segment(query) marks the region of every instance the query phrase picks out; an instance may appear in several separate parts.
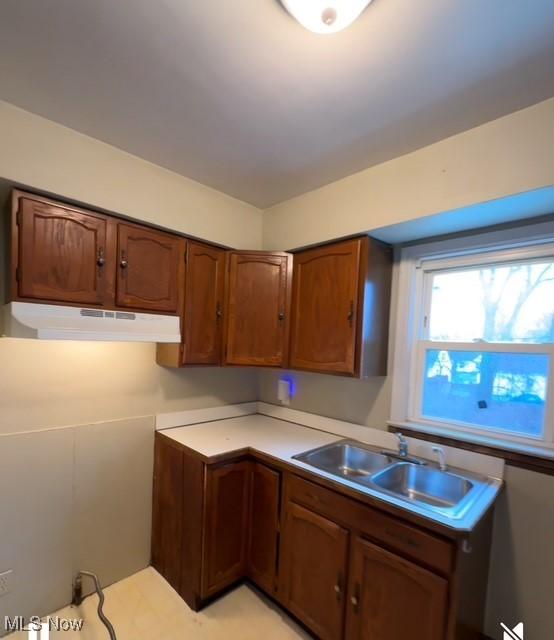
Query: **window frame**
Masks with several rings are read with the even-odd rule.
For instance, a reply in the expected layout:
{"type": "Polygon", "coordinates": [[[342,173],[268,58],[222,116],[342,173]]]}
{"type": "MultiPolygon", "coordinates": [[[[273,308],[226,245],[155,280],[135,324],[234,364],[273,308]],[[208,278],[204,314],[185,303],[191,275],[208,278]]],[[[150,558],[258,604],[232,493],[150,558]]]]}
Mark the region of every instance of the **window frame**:
{"type": "Polygon", "coordinates": [[[392,384],[392,405],[389,425],[485,445],[554,458],[554,343],[507,343],[430,341],[428,321],[431,301],[431,276],[433,272],[490,265],[500,262],[523,262],[545,258],[554,259],[554,221],[520,227],[400,247],[396,255],[399,260],[397,286],[397,303],[392,384]],[[433,419],[422,415],[425,353],[430,348],[437,350],[459,350],[520,353],[547,354],[550,359],[546,396],[544,431],[542,437],[526,436],[494,427],[481,427],[459,421],[433,419]]]}

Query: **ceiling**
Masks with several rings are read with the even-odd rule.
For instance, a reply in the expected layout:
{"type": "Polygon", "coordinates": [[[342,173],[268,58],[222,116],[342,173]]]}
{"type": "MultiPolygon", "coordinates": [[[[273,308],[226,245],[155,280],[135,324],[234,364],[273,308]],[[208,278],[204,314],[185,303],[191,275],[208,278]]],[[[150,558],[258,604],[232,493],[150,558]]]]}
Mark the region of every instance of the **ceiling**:
{"type": "Polygon", "coordinates": [[[554,95],[554,2],[550,0],[424,0],[374,0],[356,23],[341,33],[321,37],[300,27],[275,0],[28,0],[2,0],[0,7],[0,98],[263,208],[554,95]]]}

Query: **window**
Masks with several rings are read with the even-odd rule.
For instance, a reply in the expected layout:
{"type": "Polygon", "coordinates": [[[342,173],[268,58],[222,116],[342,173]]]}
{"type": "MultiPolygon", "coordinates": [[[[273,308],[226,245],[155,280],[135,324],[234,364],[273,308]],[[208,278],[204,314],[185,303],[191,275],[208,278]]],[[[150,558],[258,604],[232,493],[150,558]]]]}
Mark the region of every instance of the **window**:
{"type": "Polygon", "coordinates": [[[528,240],[521,241],[522,230],[517,230],[406,248],[401,251],[398,318],[393,385],[393,407],[392,424],[416,428],[477,441],[511,443],[511,448],[553,448],[554,388],[554,228],[550,224],[527,228],[528,240]]]}

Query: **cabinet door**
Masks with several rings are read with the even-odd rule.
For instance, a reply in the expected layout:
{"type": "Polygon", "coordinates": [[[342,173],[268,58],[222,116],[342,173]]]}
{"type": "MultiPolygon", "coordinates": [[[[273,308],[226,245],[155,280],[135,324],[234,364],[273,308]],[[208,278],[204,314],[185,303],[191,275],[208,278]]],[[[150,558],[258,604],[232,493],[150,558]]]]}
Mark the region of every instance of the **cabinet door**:
{"type": "Polygon", "coordinates": [[[448,584],[446,580],[394,554],[361,539],[354,541],[349,586],[349,604],[347,618],[347,637],[351,640],[397,640],[401,638],[410,638],[410,640],[444,640],[445,634],[448,584]]]}
{"type": "Polygon", "coordinates": [[[331,521],[294,503],[287,503],[283,534],[281,566],[282,570],[281,588],[285,605],[322,640],[338,640],[343,636],[344,596],[349,535],[348,531],[331,521]]]}
{"type": "Polygon", "coordinates": [[[205,513],[204,577],[202,592],[204,598],[221,590],[244,576],[246,568],[246,553],[248,537],[249,509],[249,487],[250,467],[247,461],[230,464],[208,471],[207,478],[205,513]]]}
{"type": "Polygon", "coordinates": [[[294,368],[348,374],[354,374],[358,305],[361,238],[349,241],[333,244],[295,254],[294,265],[290,364],[294,368]]]}
{"type": "Polygon", "coordinates": [[[188,240],[187,247],[187,262],[185,288],[183,364],[219,364],[221,360],[221,346],[222,334],[225,257],[225,251],[188,240]]]}
{"type": "Polygon", "coordinates": [[[181,577],[181,560],[183,521],[183,502],[184,498],[183,475],[183,453],[178,447],[167,440],[157,435],[155,443],[152,530],[152,566],[179,592],[181,577]]]}
{"type": "Polygon", "coordinates": [[[226,356],[226,364],[239,365],[283,366],[286,360],[288,336],[288,318],[290,289],[289,284],[292,262],[292,256],[285,254],[270,254],[258,252],[231,252],[228,256],[228,282],[226,356]]]}
{"type": "Polygon", "coordinates": [[[248,573],[251,579],[260,587],[270,593],[274,593],[276,586],[276,579],[278,536],[278,522],[280,487],[280,474],[264,465],[254,462],[251,467],[250,510],[250,523],[248,553],[248,573]]]}
{"type": "Polygon", "coordinates": [[[115,267],[110,249],[106,246],[108,233],[107,220],[104,216],[63,207],[37,200],[20,198],[16,217],[19,251],[16,276],[18,297],[82,305],[102,305],[107,285],[110,280],[107,270],[113,271],[115,267]],[[107,258],[110,252],[111,264],[107,258]]]}
{"type": "Polygon", "coordinates": [[[121,307],[174,314],[180,312],[179,302],[182,298],[182,276],[184,264],[184,241],[179,237],[136,225],[118,224],[118,259],[116,304],[121,307]]]}

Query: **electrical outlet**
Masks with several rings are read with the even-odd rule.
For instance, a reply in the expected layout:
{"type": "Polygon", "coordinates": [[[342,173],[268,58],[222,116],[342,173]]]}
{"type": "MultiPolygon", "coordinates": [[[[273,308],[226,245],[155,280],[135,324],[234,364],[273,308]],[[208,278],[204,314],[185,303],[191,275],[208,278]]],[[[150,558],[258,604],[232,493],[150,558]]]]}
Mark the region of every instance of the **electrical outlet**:
{"type": "Polygon", "coordinates": [[[4,596],[11,592],[12,588],[13,570],[8,570],[0,574],[0,597],[4,596]]]}

